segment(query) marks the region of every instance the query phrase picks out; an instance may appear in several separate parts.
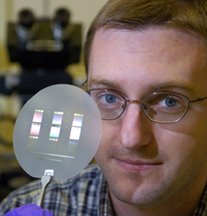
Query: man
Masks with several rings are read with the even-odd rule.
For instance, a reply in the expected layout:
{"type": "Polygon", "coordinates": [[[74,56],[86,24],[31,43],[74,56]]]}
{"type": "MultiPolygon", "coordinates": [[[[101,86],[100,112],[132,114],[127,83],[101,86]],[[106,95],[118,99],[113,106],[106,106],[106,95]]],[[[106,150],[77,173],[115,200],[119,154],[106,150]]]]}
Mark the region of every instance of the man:
{"type": "MultiPolygon", "coordinates": [[[[109,0],[95,19],[88,33],[85,45],[85,63],[87,74],[87,87],[91,96],[96,102],[102,115],[103,123],[102,141],[95,157],[97,162],[98,166],[91,166],[76,177],[61,184],[51,183],[47,189],[43,208],[49,210],[55,215],[74,215],[163,216],[173,216],[177,215],[188,216],[207,216],[207,191],[206,187],[207,177],[207,143],[206,139],[207,121],[207,0],[109,0]]],[[[37,199],[41,184],[34,183],[17,192],[13,192],[0,206],[1,213],[16,207],[33,202],[37,199]]]]}

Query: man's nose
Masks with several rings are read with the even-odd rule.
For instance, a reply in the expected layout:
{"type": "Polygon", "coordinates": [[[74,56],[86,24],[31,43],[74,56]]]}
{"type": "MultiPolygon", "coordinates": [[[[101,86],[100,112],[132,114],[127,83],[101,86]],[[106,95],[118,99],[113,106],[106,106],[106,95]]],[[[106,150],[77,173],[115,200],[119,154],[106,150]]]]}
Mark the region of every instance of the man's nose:
{"type": "Polygon", "coordinates": [[[144,146],[149,144],[151,139],[151,123],[149,119],[147,119],[140,105],[140,101],[129,101],[125,111],[123,114],[122,118],[121,135],[121,139],[122,145],[126,148],[137,148],[141,146],[144,146]]]}

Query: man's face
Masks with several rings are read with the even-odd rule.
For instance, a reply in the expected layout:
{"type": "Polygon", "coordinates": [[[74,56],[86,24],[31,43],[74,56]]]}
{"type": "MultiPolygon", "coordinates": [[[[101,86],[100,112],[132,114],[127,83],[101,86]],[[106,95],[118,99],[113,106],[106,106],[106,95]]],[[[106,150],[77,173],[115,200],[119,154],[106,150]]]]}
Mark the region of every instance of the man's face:
{"type": "MultiPolygon", "coordinates": [[[[119,200],[138,205],[150,205],[178,199],[180,203],[183,197],[198,197],[206,183],[207,173],[207,100],[191,104],[187,114],[180,122],[169,124],[154,123],[147,119],[138,104],[129,104],[121,117],[115,120],[103,120],[102,140],[95,159],[102,169],[110,187],[112,199],[119,200]]],[[[192,100],[200,97],[207,96],[207,63],[206,48],[202,40],[193,36],[174,29],[151,28],[141,31],[134,31],[115,29],[108,30],[102,29],[97,32],[93,42],[89,65],[89,88],[107,88],[119,90],[128,99],[139,100],[151,92],[160,89],[183,94],[192,100]]]]}

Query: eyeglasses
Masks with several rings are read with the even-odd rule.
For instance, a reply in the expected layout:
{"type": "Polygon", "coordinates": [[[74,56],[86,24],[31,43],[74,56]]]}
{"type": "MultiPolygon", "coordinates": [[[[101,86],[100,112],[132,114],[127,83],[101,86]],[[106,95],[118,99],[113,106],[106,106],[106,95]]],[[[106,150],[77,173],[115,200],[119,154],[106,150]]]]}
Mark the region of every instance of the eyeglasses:
{"type": "Polygon", "coordinates": [[[111,89],[99,88],[91,89],[87,91],[95,101],[100,111],[103,120],[114,120],[119,118],[124,112],[128,104],[133,104],[131,103],[139,104],[144,113],[147,118],[153,122],[160,123],[174,123],[179,121],[183,119],[189,109],[191,103],[202,101],[207,99],[207,96],[198,98],[194,100],[191,100],[186,96],[182,94],[166,91],[160,91],[151,93],[147,95],[141,100],[134,100],[128,99],[124,96],[118,91],[111,89]]]}

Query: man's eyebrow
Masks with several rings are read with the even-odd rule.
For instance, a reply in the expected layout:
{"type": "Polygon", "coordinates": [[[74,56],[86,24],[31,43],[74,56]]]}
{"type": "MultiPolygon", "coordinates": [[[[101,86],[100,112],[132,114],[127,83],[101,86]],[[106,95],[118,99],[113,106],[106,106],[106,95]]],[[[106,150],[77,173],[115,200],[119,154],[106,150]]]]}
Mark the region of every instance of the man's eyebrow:
{"type": "Polygon", "coordinates": [[[173,82],[168,82],[157,84],[159,85],[154,85],[154,89],[155,91],[158,90],[178,90],[187,92],[192,93],[193,91],[193,85],[191,83],[187,83],[181,82],[183,83],[176,81],[171,81],[173,82]]]}
{"type": "Polygon", "coordinates": [[[110,80],[102,79],[98,80],[100,79],[91,79],[93,80],[89,81],[89,86],[94,88],[95,87],[105,87],[115,89],[119,88],[117,89],[121,88],[119,87],[120,85],[118,82],[110,80]]]}
{"type": "MultiPolygon", "coordinates": [[[[150,85],[148,90],[151,91],[168,90],[178,90],[185,91],[190,93],[193,92],[193,86],[191,83],[187,83],[176,81],[168,81],[170,82],[158,83],[153,83],[150,85]]],[[[121,89],[121,84],[117,81],[112,80],[98,79],[92,79],[89,84],[92,87],[105,87],[115,89],[121,89]]]]}

